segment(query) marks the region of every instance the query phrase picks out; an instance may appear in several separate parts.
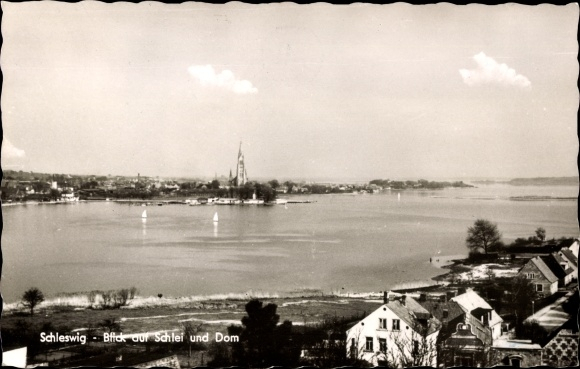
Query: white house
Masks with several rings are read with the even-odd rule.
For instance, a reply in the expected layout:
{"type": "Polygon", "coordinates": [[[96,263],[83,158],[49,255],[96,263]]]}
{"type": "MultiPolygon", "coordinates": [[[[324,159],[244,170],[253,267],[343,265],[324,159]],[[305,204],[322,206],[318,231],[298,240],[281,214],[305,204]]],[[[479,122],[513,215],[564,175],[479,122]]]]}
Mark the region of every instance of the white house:
{"type": "Polygon", "coordinates": [[[27,365],[27,347],[18,348],[9,350],[3,352],[2,359],[2,366],[9,366],[17,368],[25,368],[27,365]]]}
{"type": "Polygon", "coordinates": [[[503,320],[491,306],[487,302],[471,289],[467,289],[465,293],[452,298],[451,301],[454,301],[459,304],[464,311],[469,314],[480,320],[483,324],[491,329],[492,339],[495,340],[501,336],[501,324],[503,320]]]}
{"type": "Polygon", "coordinates": [[[575,239],[573,243],[568,248],[573,254],[576,258],[578,258],[579,252],[579,245],[580,241],[579,239],[575,239]]]}
{"type": "Polygon", "coordinates": [[[348,356],[366,361],[375,366],[384,365],[397,368],[419,366],[435,366],[437,361],[437,339],[442,323],[434,317],[416,301],[409,296],[390,293],[385,293],[384,304],[348,330],[346,347],[348,356]]]}

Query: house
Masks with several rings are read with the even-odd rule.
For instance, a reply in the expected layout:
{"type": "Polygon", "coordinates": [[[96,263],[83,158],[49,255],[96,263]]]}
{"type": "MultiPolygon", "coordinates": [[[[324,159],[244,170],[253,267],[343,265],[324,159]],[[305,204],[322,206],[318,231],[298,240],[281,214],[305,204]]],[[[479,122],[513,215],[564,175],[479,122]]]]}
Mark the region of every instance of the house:
{"type": "Polygon", "coordinates": [[[542,349],[540,345],[536,343],[532,343],[531,340],[517,340],[501,339],[495,341],[491,349],[489,366],[501,365],[519,367],[530,367],[542,365],[542,349]]]}
{"type": "MultiPolygon", "coordinates": [[[[491,332],[491,339],[494,340],[499,338],[502,333],[501,327],[503,320],[498,314],[487,302],[471,289],[467,289],[465,293],[452,298],[451,301],[457,302],[466,313],[466,323],[470,323],[474,328],[480,325],[473,322],[476,320],[480,322],[482,326],[488,328],[491,332]]],[[[486,333],[484,332],[480,334],[483,337],[486,333]]]]}
{"type": "Polygon", "coordinates": [[[579,335],[577,323],[575,319],[571,319],[567,323],[563,325],[557,333],[542,349],[542,365],[546,365],[554,367],[564,367],[569,366],[573,367],[578,365],[578,349],[579,335]]]}
{"type": "Polygon", "coordinates": [[[529,280],[534,286],[537,293],[542,296],[548,296],[557,292],[559,279],[541,257],[537,256],[529,260],[518,273],[518,276],[522,276],[529,280]]]}
{"type": "Polygon", "coordinates": [[[438,335],[441,328],[441,322],[433,316],[415,300],[408,296],[385,292],[383,305],[346,331],[347,337],[346,349],[348,355],[354,359],[364,360],[373,365],[385,365],[391,367],[436,366],[437,352],[436,348],[438,335]]]}
{"type": "Polygon", "coordinates": [[[563,287],[571,283],[573,279],[576,274],[574,269],[572,265],[567,258],[562,257],[559,253],[551,253],[552,258],[556,261],[558,265],[553,264],[553,268],[557,268],[562,276],[559,281],[558,286],[563,287]]]}
{"type": "Polygon", "coordinates": [[[558,256],[565,260],[568,264],[568,266],[572,268],[573,270],[572,276],[572,280],[577,280],[578,278],[578,258],[574,255],[573,251],[567,248],[563,248],[558,252],[558,256]]]}
{"type": "Polygon", "coordinates": [[[3,351],[2,356],[2,363],[1,361],[2,366],[9,366],[17,368],[26,368],[27,364],[27,347],[22,347],[10,349],[4,347],[5,351],[3,351]]]}
{"type": "Polygon", "coordinates": [[[463,294],[453,297],[448,301],[426,301],[421,303],[432,315],[442,322],[442,328],[439,335],[438,346],[438,367],[469,366],[473,367],[477,366],[482,367],[488,366],[489,350],[493,341],[493,331],[498,338],[501,333],[501,324],[502,320],[488,304],[472,290],[468,290],[463,294]]]}
{"type": "Polygon", "coordinates": [[[579,239],[575,239],[573,243],[569,246],[566,248],[568,249],[572,252],[575,257],[578,258],[579,250],[579,245],[580,241],[579,239]]]}
{"type": "Polygon", "coordinates": [[[420,305],[428,311],[434,317],[440,321],[442,325],[437,341],[442,342],[451,336],[455,331],[457,324],[465,322],[465,317],[466,315],[460,305],[453,301],[439,300],[428,300],[422,296],[421,296],[418,301],[420,305]]]}
{"type": "Polygon", "coordinates": [[[460,323],[456,325],[455,330],[447,339],[443,341],[439,347],[438,366],[445,368],[456,366],[473,367],[486,367],[488,362],[489,343],[491,336],[491,331],[487,329],[488,333],[483,340],[476,334],[480,328],[470,324],[460,323]]]}

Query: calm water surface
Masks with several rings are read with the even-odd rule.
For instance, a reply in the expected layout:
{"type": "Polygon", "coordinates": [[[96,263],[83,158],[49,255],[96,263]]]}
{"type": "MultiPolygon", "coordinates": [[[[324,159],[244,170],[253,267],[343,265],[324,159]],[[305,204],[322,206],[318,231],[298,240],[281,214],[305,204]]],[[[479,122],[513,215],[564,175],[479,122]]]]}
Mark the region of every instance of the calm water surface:
{"type": "Polygon", "coordinates": [[[3,207],[2,249],[4,258],[2,293],[7,302],[18,300],[25,289],[37,286],[48,296],[61,292],[115,289],[136,286],[142,294],[189,295],[252,291],[283,292],[305,288],[317,288],[328,291],[379,291],[407,282],[426,280],[442,272],[428,263],[431,256],[465,254],[466,229],[478,218],[487,218],[497,223],[505,241],[532,235],[537,227],[543,226],[549,237],[578,236],[577,200],[527,201],[510,201],[509,196],[538,196],[577,197],[578,187],[521,187],[494,185],[470,189],[449,189],[437,191],[403,191],[399,202],[396,190],[374,195],[317,195],[296,197],[301,200],[308,199],[316,203],[269,207],[245,206],[190,206],[174,205],[141,207],[109,202],[54,205],[35,205],[3,207]],[[219,214],[219,225],[214,226],[212,219],[216,210],[219,214]],[[145,208],[148,214],[146,222],[142,221],[141,214],[145,208]]]}

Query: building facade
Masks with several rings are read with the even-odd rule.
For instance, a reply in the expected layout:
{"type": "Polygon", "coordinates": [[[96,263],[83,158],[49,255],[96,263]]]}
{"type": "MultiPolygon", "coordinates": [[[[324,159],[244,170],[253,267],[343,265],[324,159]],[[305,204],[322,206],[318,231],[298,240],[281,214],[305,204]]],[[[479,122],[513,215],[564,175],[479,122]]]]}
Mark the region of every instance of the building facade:
{"type": "Polygon", "coordinates": [[[383,305],[348,330],[346,346],[347,355],[353,359],[363,360],[374,366],[380,365],[396,368],[422,366],[435,366],[437,362],[437,339],[442,324],[416,301],[407,296],[390,294],[385,297],[383,305]]]}

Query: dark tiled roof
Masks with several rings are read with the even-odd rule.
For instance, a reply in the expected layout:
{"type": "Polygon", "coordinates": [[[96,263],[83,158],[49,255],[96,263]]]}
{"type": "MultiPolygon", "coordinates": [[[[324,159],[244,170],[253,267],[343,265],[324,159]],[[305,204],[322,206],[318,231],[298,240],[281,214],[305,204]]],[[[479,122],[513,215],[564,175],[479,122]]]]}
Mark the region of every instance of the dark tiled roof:
{"type": "Polygon", "coordinates": [[[574,272],[574,270],[568,261],[563,257],[556,253],[551,254],[554,258],[562,268],[562,269],[564,269],[565,274],[568,275],[574,272]],[[565,264],[567,267],[565,270],[564,267],[562,267],[562,264],[565,264]]]}
{"type": "Polygon", "coordinates": [[[551,255],[545,256],[540,256],[540,257],[545,264],[549,267],[552,272],[558,279],[565,278],[567,274],[566,273],[557,260],[552,253],[551,255]]]}
{"type": "Polygon", "coordinates": [[[440,321],[446,320],[451,321],[465,314],[459,305],[454,301],[443,302],[435,301],[421,301],[420,304],[436,318],[440,321]],[[444,311],[447,310],[448,314],[446,318],[444,316],[444,311]]]}
{"type": "Polygon", "coordinates": [[[561,250],[561,252],[567,260],[568,259],[574,266],[578,266],[578,260],[574,254],[570,249],[565,249],[561,250]]]}
{"type": "Polygon", "coordinates": [[[423,325],[419,320],[424,317],[429,316],[431,314],[415,300],[407,296],[404,305],[399,300],[389,301],[386,306],[418,333],[426,329],[426,335],[431,334],[441,329],[441,322],[437,319],[433,317],[427,320],[426,325],[423,325]]]}

